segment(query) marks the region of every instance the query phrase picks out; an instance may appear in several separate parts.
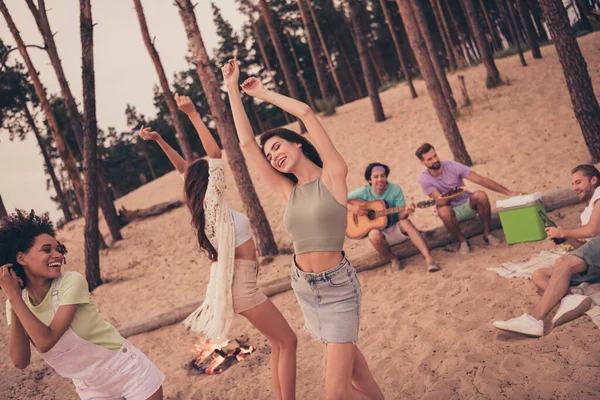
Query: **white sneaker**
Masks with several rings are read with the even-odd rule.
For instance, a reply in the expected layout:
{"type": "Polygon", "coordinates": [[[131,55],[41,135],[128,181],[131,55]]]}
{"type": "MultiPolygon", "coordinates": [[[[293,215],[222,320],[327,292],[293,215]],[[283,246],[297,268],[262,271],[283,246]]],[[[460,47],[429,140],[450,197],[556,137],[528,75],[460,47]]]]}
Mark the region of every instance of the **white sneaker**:
{"type": "Polygon", "coordinates": [[[544,325],[542,320],[538,320],[534,318],[527,314],[523,314],[522,316],[505,321],[495,321],[493,324],[495,327],[501,330],[519,333],[530,336],[539,337],[543,336],[544,329],[544,325]]]}
{"type": "Polygon", "coordinates": [[[552,320],[552,322],[555,327],[576,319],[584,313],[589,310],[592,302],[592,298],[579,294],[566,295],[562,300],[559,307],[555,315],[552,320]]]}
{"type": "Polygon", "coordinates": [[[399,259],[395,259],[390,262],[391,264],[391,269],[394,271],[399,271],[403,269],[404,268],[400,260],[399,259]]]}
{"type": "Polygon", "coordinates": [[[460,245],[458,253],[462,255],[469,254],[471,251],[469,243],[466,240],[465,242],[461,242],[460,245]]]}

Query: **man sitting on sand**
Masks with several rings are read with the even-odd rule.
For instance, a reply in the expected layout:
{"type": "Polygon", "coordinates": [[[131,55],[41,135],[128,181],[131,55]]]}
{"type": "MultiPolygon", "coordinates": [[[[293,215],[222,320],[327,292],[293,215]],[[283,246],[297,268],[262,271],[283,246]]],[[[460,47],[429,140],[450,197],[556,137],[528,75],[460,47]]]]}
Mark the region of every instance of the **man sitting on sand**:
{"type": "Polygon", "coordinates": [[[533,282],[544,292],[540,300],[530,313],[505,321],[495,321],[493,325],[499,329],[539,337],[544,333],[544,320],[556,304],[562,299],[561,303],[552,321],[554,326],[561,325],[578,317],[591,307],[591,298],[577,294],[573,294],[565,296],[570,286],[575,286],[585,282],[590,283],[600,282],[600,201],[600,173],[593,165],[581,165],[572,170],[572,186],[579,199],[588,203],[587,207],[582,212],[580,218],[582,226],[574,229],[556,228],[545,228],[549,239],[566,239],[566,243],[576,248],[571,253],[556,260],[554,267],[542,268],[535,271],[532,277],[533,282]],[[586,239],[585,244],[578,240],[586,239]]]}
{"type": "Polygon", "coordinates": [[[483,227],[483,239],[489,245],[495,247],[501,242],[490,233],[491,207],[487,194],[483,191],[479,190],[472,193],[466,190],[459,195],[442,198],[442,193],[447,192],[457,187],[464,187],[464,179],[469,180],[486,188],[508,196],[515,196],[520,194],[510,190],[490,179],[478,174],[465,165],[454,161],[440,161],[434,147],[430,143],[425,143],[416,150],[416,155],[427,169],[419,177],[419,182],[425,194],[436,200],[438,214],[445,226],[460,242],[459,253],[466,254],[470,252],[470,246],[460,229],[459,222],[473,218],[479,214],[483,227]]]}
{"type": "MultiPolygon", "coordinates": [[[[383,256],[390,260],[394,269],[401,269],[399,258],[391,250],[391,246],[401,243],[409,238],[425,258],[428,272],[434,272],[440,269],[432,257],[426,244],[420,233],[408,218],[415,208],[413,204],[396,214],[391,214],[391,226],[384,229],[373,229],[368,234],[368,238],[375,249],[383,256]]],[[[364,176],[368,184],[349,193],[349,199],[357,199],[365,201],[380,200],[386,201],[389,208],[406,206],[405,200],[402,189],[397,185],[387,181],[390,170],[388,166],[380,163],[372,163],[367,166],[364,176]]],[[[366,215],[365,205],[356,205],[348,204],[348,209],[358,215],[366,215]]]]}

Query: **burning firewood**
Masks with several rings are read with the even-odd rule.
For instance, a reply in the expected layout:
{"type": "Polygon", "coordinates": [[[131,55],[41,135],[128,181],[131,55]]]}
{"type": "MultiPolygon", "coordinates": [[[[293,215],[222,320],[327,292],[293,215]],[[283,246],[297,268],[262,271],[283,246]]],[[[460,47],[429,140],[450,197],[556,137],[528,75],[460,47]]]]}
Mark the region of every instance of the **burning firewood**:
{"type": "Polygon", "coordinates": [[[255,349],[251,346],[247,346],[241,345],[237,339],[216,344],[209,341],[194,346],[193,351],[197,356],[190,364],[190,373],[197,374],[206,374],[210,375],[219,374],[230,368],[234,364],[247,358],[255,349]]]}

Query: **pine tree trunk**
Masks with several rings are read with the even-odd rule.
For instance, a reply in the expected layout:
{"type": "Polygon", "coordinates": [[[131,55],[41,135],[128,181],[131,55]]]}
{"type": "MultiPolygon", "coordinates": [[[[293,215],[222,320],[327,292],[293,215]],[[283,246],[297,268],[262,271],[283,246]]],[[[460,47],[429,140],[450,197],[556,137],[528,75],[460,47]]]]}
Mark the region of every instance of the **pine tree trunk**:
{"type": "Polygon", "coordinates": [[[521,64],[523,67],[527,66],[521,46],[520,42],[520,38],[518,30],[515,19],[514,12],[512,11],[512,7],[507,1],[503,0],[497,0],[498,4],[503,8],[505,17],[507,22],[517,50],[521,64]]]}
{"type": "Polygon", "coordinates": [[[80,0],[80,28],[82,52],[83,105],[85,117],[83,148],[84,146],[83,158],[85,177],[85,201],[86,205],[84,233],[85,241],[85,264],[86,278],[90,292],[103,283],[100,274],[98,216],[98,187],[97,170],[98,165],[97,142],[98,130],[97,132],[95,89],[93,44],[93,26],[91,10],[91,0],[80,0]]]}
{"type": "Polygon", "coordinates": [[[343,43],[340,39],[336,32],[335,34],[335,38],[338,45],[338,49],[343,60],[349,77],[353,85],[354,89],[356,93],[356,99],[359,99],[365,97],[362,87],[353,69],[349,59],[343,43]]]}
{"type": "Polygon", "coordinates": [[[443,26],[436,3],[436,0],[432,0],[430,3],[433,13],[436,24],[437,29],[441,37],[449,67],[449,71],[457,71],[458,67],[453,51],[451,42],[448,37],[447,33],[443,26]]]}
{"type": "Polygon", "coordinates": [[[300,81],[305,93],[306,98],[309,105],[311,109],[316,110],[317,108],[315,104],[311,93],[309,89],[306,81],[304,78],[302,69],[297,56],[295,50],[293,43],[288,32],[286,30],[284,33],[286,37],[290,51],[294,60],[297,72],[297,76],[300,81]]]}
{"type": "Polygon", "coordinates": [[[234,177],[238,190],[251,224],[254,238],[259,255],[264,256],[271,256],[279,254],[270,226],[253,185],[235,133],[235,130],[220,92],[219,87],[201,36],[191,0],[175,0],[185,29],[194,62],[213,117],[224,149],[227,153],[227,160],[234,177]]]}
{"type": "Polygon", "coordinates": [[[529,0],[529,4],[535,25],[537,30],[537,34],[540,42],[545,42],[549,40],[546,30],[542,21],[541,12],[540,6],[537,0],[529,0]]]}
{"type": "Polygon", "coordinates": [[[347,103],[335,66],[334,66],[326,43],[323,36],[317,19],[315,14],[310,0],[306,0],[313,24],[316,29],[322,49],[326,57],[327,62],[336,86],[337,91],[343,104],[347,103]]]}
{"type": "MultiPolygon", "coordinates": [[[[252,11],[248,9],[248,13],[247,14],[251,23],[255,39],[259,47],[259,49],[263,61],[270,77],[273,81],[274,87],[275,92],[279,93],[280,89],[274,71],[272,70],[270,62],[267,55],[263,41],[253,16],[252,11]]],[[[293,120],[290,115],[282,110],[287,123],[291,123],[293,120]]]]}
{"type": "Polygon", "coordinates": [[[417,58],[422,75],[426,83],[427,89],[448,143],[455,160],[469,166],[473,165],[451,110],[444,97],[423,38],[421,34],[410,4],[410,0],[396,0],[401,14],[412,49],[417,58]]]}
{"type": "Polygon", "coordinates": [[[375,80],[375,74],[369,59],[368,48],[366,39],[361,27],[360,12],[364,12],[364,10],[360,10],[357,0],[344,0],[349,9],[355,35],[356,43],[363,73],[372,106],[374,117],[376,122],[380,122],[386,120],[375,80]]]}
{"type": "Polygon", "coordinates": [[[451,59],[455,67],[455,70],[464,67],[464,62],[460,62],[460,56],[457,50],[457,44],[455,43],[448,25],[447,20],[444,14],[441,2],[441,0],[432,0],[432,5],[436,19],[439,20],[440,27],[437,28],[440,29],[444,32],[451,54],[451,59]]]}
{"type": "Polygon", "coordinates": [[[57,196],[57,199],[59,203],[65,219],[65,223],[71,221],[73,218],[59,182],[54,170],[54,167],[44,144],[39,130],[34,120],[24,99],[22,97],[23,110],[27,121],[36,138],[45,163],[46,168],[50,177],[57,196]]]}
{"type": "Polygon", "coordinates": [[[541,59],[542,57],[539,45],[537,39],[534,27],[524,0],[516,0],[517,10],[522,24],[525,30],[530,48],[534,59],[541,59]]]}
{"type": "Polygon", "coordinates": [[[41,106],[47,119],[48,125],[53,136],[57,149],[73,185],[77,198],[81,206],[85,208],[83,189],[83,184],[73,156],[64,139],[61,135],[59,127],[54,115],[52,108],[46,96],[45,89],[40,81],[38,72],[33,65],[19,32],[13,21],[5,4],[4,0],[0,0],[0,11],[3,15],[25,63],[41,106]]]}
{"type": "MultiPolygon", "coordinates": [[[[403,73],[410,90],[412,98],[417,98],[417,94],[413,84],[411,75],[409,70],[407,64],[405,57],[402,53],[402,50],[400,46],[400,42],[397,33],[394,29],[394,26],[385,0],[380,0],[380,2],[388,28],[390,32],[401,67],[403,73]]],[[[454,62],[454,69],[456,69],[456,65],[454,62]]]]}
{"type": "Polygon", "coordinates": [[[466,65],[471,65],[471,61],[468,52],[464,50],[466,50],[466,46],[464,42],[464,36],[461,32],[459,28],[455,17],[453,13],[451,8],[449,7],[448,0],[439,0],[445,2],[448,15],[454,32],[456,36],[458,47],[459,48],[466,65]]]}
{"type": "Polygon", "coordinates": [[[488,13],[485,7],[483,0],[479,0],[479,3],[490,35],[490,43],[494,52],[498,51],[498,50],[502,49],[502,45],[498,39],[495,28],[491,21],[488,13]]]}
{"type": "Polygon", "coordinates": [[[0,220],[5,217],[9,215],[8,214],[2,199],[1,194],[0,197],[0,220]]]}
{"type": "Polygon", "coordinates": [[[163,97],[166,103],[176,131],[176,138],[185,159],[190,163],[194,159],[190,145],[185,130],[184,125],[179,113],[177,106],[158,53],[150,36],[149,30],[147,25],[141,0],[133,0],[141,31],[144,43],[151,58],[158,76],[161,87],[163,93],[163,97]]]}
{"type": "Polygon", "coordinates": [[[574,0],[574,2],[579,14],[581,27],[584,30],[592,32],[593,28],[587,16],[588,12],[585,2],[586,1],[580,0],[574,0]]]}
{"type": "Polygon", "coordinates": [[[555,45],[559,60],[561,64],[573,107],[575,116],[580,126],[587,146],[594,163],[600,162],[600,107],[593,88],[592,81],[588,72],[586,62],[571,29],[567,13],[561,0],[541,0],[540,3],[545,20],[555,45]]]}
{"type": "Polygon", "coordinates": [[[470,26],[477,44],[481,59],[487,71],[486,87],[491,88],[496,87],[502,83],[501,77],[493,58],[493,55],[487,40],[482,26],[478,18],[475,5],[474,0],[461,0],[470,26]]]}
{"type": "MultiPolygon", "coordinates": [[[[83,156],[83,141],[84,135],[83,120],[71,91],[63,68],[49,23],[44,0],[38,0],[38,7],[35,6],[32,0],[25,0],[28,6],[33,15],[39,30],[44,40],[46,50],[58,80],[65,103],[67,114],[80,152],[83,156]]],[[[101,189],[99,193],[100,199],[100,204],[113,241],[123,240],[120,231],[121,224],[116,211],[114,204],[108,195],[108,186],[102,172],[100,166],[99,179],[101,189]]]]}
{"type": "Polygon", "coordinates": [[[312,29],[311,19],[309,18],[306,6],[303,0],[297,0],[298,5],[306,36],[314,68],[322,99],[327,99],[331,98],[331,93],[330,93],[324,68],[321,62],[320,55],[319,46],[312,29]]]}
{"type": "MultiPolygon", "coordinates": [[[[300,91],[291,66],[285,52],[277,30],[276,24],[269,6],[265,0],[259,0],[259,6],[277,56],[281,68],[283,72],[290,97],[300,100],[300,91]]],[[[305,133],[306,129],[300,120],[300,131],[305,133]]],[[[180,0],[176,0],[176,2],[180,2],[180,0]]]]}
{"type": "Polygon", "coordinates": [[[422,0],[410,0],[411,7],[418,27],[426,45],[435,72],[443,92],[445,98],[450,108],[454,112],[456,109],[457,105],[453,95],[452,90],[448,81],[444,70],[440,62],[431,32],[427,23],[427,20],[424,11],[420,2],[422,0]]]}

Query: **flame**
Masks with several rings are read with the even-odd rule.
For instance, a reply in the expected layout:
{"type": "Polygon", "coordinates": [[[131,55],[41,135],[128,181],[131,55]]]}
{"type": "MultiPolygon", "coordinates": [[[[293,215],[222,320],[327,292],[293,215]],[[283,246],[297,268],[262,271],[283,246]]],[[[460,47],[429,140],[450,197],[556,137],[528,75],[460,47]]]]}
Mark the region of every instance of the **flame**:
{"type": "Polygon", "coordinates": [[[236,359],[239,361],[241,361],[247,358],[254,350],[255,349],[251,346],[246,347],[242,346],[241,348],[240,346],[240,352],[236,355],[236,359]]]}
{"type": "Polygon", "coordinates": [[[213,374],[222,372],[220,368],[218,368],[219,366],[226,358],[217,353],[215,353],[214,357],[213,357],[205,371],[205,374],[211,375],[213,374]]]}
{"type": "Polygon", "coordinates": [[[219,343],[214,343],[210,340],[204,341],[206,342],[196,344],[193,346],[192,351],[196,356],[196,363],[200,363],[208,357],[216,350],[226,346],[229,342],[229,339],[219,343]]]}
{"type": "Polygon", "coordinates": [[[194,365],[200,369],[204,369],[203,373],[210,375],[219,374],[232,365],[231,360],[234,363],[244,360],[255,350],[252,346],[241,346],[231,350],[226,353],[222,349],[230,343],[230,340],[225,340],[221,342],[214,342],[207,340],[194,345],[191,350],[195,356],[194,365]]]}

